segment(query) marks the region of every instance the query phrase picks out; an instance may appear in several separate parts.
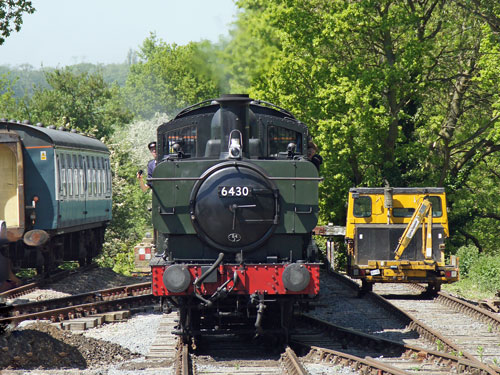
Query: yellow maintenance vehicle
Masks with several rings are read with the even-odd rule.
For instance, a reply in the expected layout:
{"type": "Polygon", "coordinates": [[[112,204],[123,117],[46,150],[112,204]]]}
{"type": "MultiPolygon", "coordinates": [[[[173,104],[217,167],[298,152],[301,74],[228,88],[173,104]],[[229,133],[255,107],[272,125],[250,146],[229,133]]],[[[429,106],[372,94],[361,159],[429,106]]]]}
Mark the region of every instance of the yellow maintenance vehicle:
{"type": "Polygon", "coordinates": [[[431,187],[423,188],[400,188],[396,187],[374,188],[360,187],[349,190],[346,232],[345,237],[347,246],[348,258],[347,272],[351,277],[362,280],[362,291],[371,290],[374,283],[428,283],[428,291],[434,293],[440,290],[441,284],[456,282],[459,277],[458,258],[451,256],[449,265],[445,261],[445,241],[449,236],[446,199],[444,188],[431,187]]]}

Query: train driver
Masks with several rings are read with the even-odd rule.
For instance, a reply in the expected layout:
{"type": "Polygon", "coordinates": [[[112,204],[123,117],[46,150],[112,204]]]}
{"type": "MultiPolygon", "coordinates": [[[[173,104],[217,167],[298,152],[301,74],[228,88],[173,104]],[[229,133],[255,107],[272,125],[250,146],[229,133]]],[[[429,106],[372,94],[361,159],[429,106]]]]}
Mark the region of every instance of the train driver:
{"type": "MultiPolygon", "coordinates": [[[[153,159],[148,162],[147,167],[147,178],[148,180],[152,178],[152,175],[154,170],[156,166],[156,160],[157,154],[156,147],[156,143],[157,142],[153,141],[148,144],[148,148],[152,155],[153,159]]],[[[142,170],[137,173],[137,178],[138,178],[141,190],[145,192],[152,187],[151,186],[150,183],[144,183],[142,170]]]]}

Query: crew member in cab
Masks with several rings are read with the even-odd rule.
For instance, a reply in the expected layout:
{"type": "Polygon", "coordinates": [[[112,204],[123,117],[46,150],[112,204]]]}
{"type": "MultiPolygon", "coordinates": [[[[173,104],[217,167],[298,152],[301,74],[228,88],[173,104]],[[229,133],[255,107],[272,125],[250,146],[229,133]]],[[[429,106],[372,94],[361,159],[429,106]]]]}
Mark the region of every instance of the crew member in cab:
{"type": "Polygon", "coordinates": [[[320,166],[321,165],[323,161],[323,159],[319,153],[318,152],[318,148],[316,144],[311,139],[308,141],[307,152],[307,157],[316,167],[319,172],[320,166]]]}
{"type": "MultiPolygon", "coordinates": [[[[148,148],[152,155],[153,159],[148,162],[147,167],[147,178],[149,181],[152,177],[153,172],[156,166],[156,160],[157,156],[156,143],[157,142],[153,141],[148,144],[148,148]]],[[[149,191],[147,190],[151,188],[150,182],[144,183],[143,176],[143,172],[141,169],[137,174],[137,179],[139,180],[139,184],[142,191],[144,192],[149,191]]]]}

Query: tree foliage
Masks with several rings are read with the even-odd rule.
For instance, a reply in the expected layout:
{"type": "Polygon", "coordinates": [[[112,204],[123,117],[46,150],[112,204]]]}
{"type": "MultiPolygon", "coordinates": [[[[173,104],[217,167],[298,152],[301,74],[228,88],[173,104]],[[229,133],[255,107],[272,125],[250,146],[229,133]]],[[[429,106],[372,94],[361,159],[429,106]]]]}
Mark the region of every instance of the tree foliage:
{"type": "Polygon", "coordinates": [[[498,216],[498,204],[492,205],[490,198],[498,203],[497,167],[500,147],[499,96],[499,36],[494,27],[498,7],[479,0],[462,1],[370,0],[360,2],[321,0],[278,0],[272,2],[241,0],[239,4],[243,14],[239,19],[245,30],[250,30],[257,46],[272,46],[272,61],[261,64],[262,70],[252,69],[246,77],[253,96],[269,100],[289,109],[310,126],[324,158],[321,208],[323,219],[343,224],[345,217],[345,197],[350,186],[381,186],[386,179],[394,186],[446,186],[451,202],[451,221],[462,224],[454,229],[462,241],[480,241],[485,244],[495,228],[478,224],[484,220],[495,221],[498,216]],[[479,189],[479,181],[484,181],[488,184],[479,189]]]}
{"type": "Polygon", "coordinates": [[[160,113],[172,114],[184,107],[219,95],[219,81],[213,68],[214,64],[209,63],[214,60],[212,55],[206,53],[206,48],[210,48],[208,42],[190,43],[184,46],[173,44],[167,44],[153,34],[143,42],[139,54],[140,62],[131,66],[126,85],[127,103],[134,113],[144,118],[160,113]]]}
{"type": "Polygon", "coordinates": [[[94,135],[99,138],[109,136],[115,129],[131,121],[132,115],[124,106],[118,86],[107,84],[100,73],[76,73],[68,68],[51,71],[46,73],[46,78],[49,89],[41,87],[35,88],[32,97],[26,99],[26,104],[22,111],[22,117],[33,123],[41,122],[47,125],[52,124],[66,127],[94,135]]]}
{"type": "Polygon", "coordinates": [[[12,84],[7,75],[0,75],[0,118],[7,118],[12,116],[17,113],[17,105],[16,101],[12,87],[12,84]]]}
{"type": "Polygon", "coordinates": [[[133,269],[133,248],[142,238],[144,234],[144,229],[150,225],[150,215],[147,208],[150,207],[151,195],[143,193],[139,188],[136,178],[136,174],[138,167],[137,160],[133,158],[130,152],[131,144],[122,136],[112,136],[108,146],[111,152],[110,156],[113,179],[113,202],[112,213],[113,219],[110,226],[106,229],[105,242],[103,248],[103,252],[98,261],[101,266],[110,267],[119,272],[127,273],[133,269]]]}
{"type": "Polygon", "coordinates": [[[34,13],[35,9],[32,5],[32,1],[20,0],[7,0],[5,1],[0,1],[0,46],[4,43],[6,38],[14,31],[18,32],[21,28],[22,22],[22,15],[25,13],[31,14],[34,13]]]}

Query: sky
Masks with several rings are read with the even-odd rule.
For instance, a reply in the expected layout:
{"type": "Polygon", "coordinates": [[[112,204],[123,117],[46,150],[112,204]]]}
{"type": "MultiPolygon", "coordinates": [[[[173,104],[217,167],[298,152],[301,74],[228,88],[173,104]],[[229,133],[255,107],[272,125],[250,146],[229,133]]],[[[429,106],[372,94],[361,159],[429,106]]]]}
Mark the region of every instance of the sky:
{"type": "Polygon", "coordinates": [[[83,62],[92,63],[124,63],[129,50],[138,48],[151,32],[155,32],[157,37],[168,43],[183,45],[191,41],[209,40],[215,42],[222,36],[227,36],[231,23],[235,21],[236,9],[233,0],[63,0],[31,0],[36,10],[34,14],[24,14],[21,32],[13,32],[0,47],[0,65],[16,66],[22,64],[31,64],[34,68],[47,67],[60,67],[83,62]]]}

